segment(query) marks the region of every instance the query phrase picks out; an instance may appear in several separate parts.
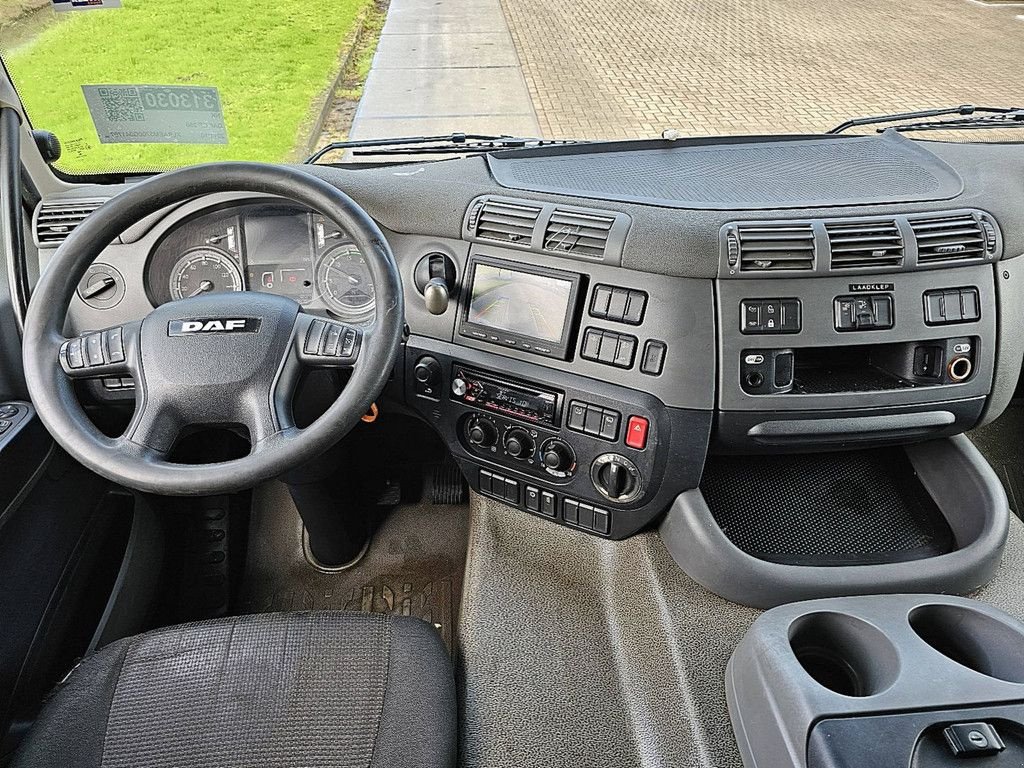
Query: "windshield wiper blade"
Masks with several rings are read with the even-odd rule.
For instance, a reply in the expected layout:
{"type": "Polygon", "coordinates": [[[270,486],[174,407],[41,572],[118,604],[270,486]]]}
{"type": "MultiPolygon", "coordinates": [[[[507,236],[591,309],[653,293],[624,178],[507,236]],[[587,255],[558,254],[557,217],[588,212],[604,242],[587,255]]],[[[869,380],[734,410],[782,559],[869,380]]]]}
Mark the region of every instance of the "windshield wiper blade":
{"type": "Polygon", "coordinates": [[[502,135],[470,134],[456,132],[448,135],[341,141],[331,143],[323,147],[304,161],[305,164],[314,164],[331,152],[348,149],[361,150],[352,154],[361,156],[405,154],[458,154],[510,149],[572,144],[577,142],[573,140],[546,140],[537,138],[502,135]]]}
{"type": "Polygon", "coordinates": [[[839,134],[853,127],[886,123],[900,122],[952,115],[970,116],[979,113],[1002,115],[1011,114],[1019,111],[1020,107],[994,107],[969,105],[965,104],[960,106],[865,117],[851,119],[844,122],[828,131],[827,134],[839,134]]]}
{"type": "Polygon", "coordinates": [[[899,132],[928,131],[948,131],[979,130],[1007,128],[1019,128],[1024,127],[1024,109],[1018,109],[1004,114],[981,116],[972,118],[916,122],[892,127],[892,130],[899,132]]]}

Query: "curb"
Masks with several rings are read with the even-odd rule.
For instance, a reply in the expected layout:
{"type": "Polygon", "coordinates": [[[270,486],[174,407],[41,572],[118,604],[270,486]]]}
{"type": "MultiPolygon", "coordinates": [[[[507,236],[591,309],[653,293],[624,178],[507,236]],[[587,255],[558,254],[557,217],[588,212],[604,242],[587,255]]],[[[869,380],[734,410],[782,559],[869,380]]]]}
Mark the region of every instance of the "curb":
{"type": "Polygon", "coordinates": [[[326,121],[334,102],[334,94],[342,82],[351,64],[364,30],[369,9],[364,9],[357,20],[354,28],[349,37],[349,44],[336,75],[318,99],[319,105],[316,117],[311,125],[304,142],[300,145],[303,150],[303,155],[299,160],[303,159],[315,151],[318,147],[318,142],[326,121]]]}

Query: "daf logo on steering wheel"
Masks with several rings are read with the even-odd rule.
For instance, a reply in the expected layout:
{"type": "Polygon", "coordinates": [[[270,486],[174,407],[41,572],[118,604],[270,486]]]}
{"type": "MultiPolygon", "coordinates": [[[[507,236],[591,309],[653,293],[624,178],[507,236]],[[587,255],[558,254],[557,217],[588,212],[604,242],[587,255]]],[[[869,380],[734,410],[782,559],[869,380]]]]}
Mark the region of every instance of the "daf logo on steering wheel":
{"type": "Polygon", "coordinates": [[[196,334],[219,333],[258,333],[261,326],[261,318],[197,318],[195,319],[173,320],[168,323],[168,336],[174,336],[196,334]]]}

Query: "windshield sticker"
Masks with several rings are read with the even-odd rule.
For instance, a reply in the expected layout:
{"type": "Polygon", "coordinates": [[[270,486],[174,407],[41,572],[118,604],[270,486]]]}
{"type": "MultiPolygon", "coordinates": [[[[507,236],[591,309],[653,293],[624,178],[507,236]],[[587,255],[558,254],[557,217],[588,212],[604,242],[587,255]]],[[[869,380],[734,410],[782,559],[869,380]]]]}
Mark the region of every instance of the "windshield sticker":
{"type": "Polygon", "coordinates": [[[52,7],[57,11],[85,10],[105,8],[121,8],[121,0],[52,0],[52,7]]]}
{"type": "Polygon", "coordinates": [[[228,144],[228,138],[218,90],[212,87],[195,86],[119,85],[83,85],[82,90],[101,143],[228,144]]]}

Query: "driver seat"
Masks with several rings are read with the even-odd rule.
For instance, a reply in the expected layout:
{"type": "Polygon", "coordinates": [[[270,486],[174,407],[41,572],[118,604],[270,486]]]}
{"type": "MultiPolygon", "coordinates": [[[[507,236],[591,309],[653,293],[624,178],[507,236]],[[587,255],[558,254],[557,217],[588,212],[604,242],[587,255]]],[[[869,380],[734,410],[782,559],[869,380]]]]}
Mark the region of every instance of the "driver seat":
{"type": "Polygon", "coordinates": [[[455,765],[456,700],[451,660],[436,630],[418,618],[336,612],[308,612],[240,616],[168,627],[118,641],[85,658],[58,686],[14,758],[13,768],[83,768],[284,767],[444,767],[455,765]]]}

